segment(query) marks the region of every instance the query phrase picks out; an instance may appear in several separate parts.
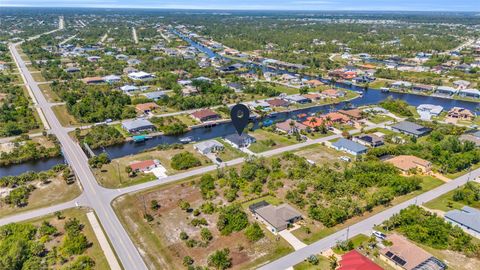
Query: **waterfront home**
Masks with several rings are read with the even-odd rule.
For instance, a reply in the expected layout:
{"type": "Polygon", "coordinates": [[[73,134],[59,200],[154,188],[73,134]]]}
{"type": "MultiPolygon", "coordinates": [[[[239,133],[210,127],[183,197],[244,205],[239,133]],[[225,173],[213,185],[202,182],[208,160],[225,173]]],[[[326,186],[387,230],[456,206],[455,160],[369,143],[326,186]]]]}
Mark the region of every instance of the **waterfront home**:
{"type": "Polygon", "coordinates": [[[133,80],[140,81],[147,81],[152,79],[156,77],[152,74],[146,72],[140,71],[138,72],[133,72],[128,74],[128,77],[133,80]]]}
{"type": "Polygon", "coordinates": [[[457,93],[458,91],[457,89],[447,86],[439,86],[438,88],[437,86],[436,93],[439,94],[444,95],[451,96],[457,93]]]}
{"type": "Polygon", "coordinates": [[[438,270],[444,270],[448,268],[444,263],[424,250],[407,240],[404,236],[395,233],[388,236],[386,240],[391,244],[380,250],[381,258],[383,260],[390,264],[394,269],[417,270],[421,269],[438,270]]]}
{"type": "Polygon", "coordinates": [[[360,155],[366,153],[368,149],[363,145],[350,140],[344,138],[340,138],[339,140],[331,144],[332,148],[333,148],[339,151],[343,151],[355,156],[360,155]]]}
{"type": "Polygon", "coordinates": [[[324,85],[324,83],[323,83],[319,80],[315,79],[310,80],[306,81],[306,83],[308,86],[313,88],[318,87],[324,85]]]}
{"type": "Polygon", "coordinates": [[[311,103],[312,101],[312,100],[300,95],[290,95],[283,98],[287,101],[293,103],[302,104],[311,103]]]}
{"type": "Polygon", "coordinates": [[[256,219],[260,221],[267,226],[268,230],[275,234],[284,230],[302,219],[302,216],[300,212],[288,204],[285,203],[277,206],[274,206],[262,200],[261,202],[250,205],[249,209],[256,219]]]}
{"type": "Polygon", "coordinates": [[[412,170],[419,170],[425,173],[427,173],[431,171],[431,163],[428,161],[417,157],[412,155],[399,155],[386,160],[384,161],[391,164],[394,166],[404,172],[409,172],[412,170]]]}
{"type": "Polygon", "coordinates": [[[397,81],[391,84],[390,85],[391,88],[399,90],[405,89],[409,89],[413,86],[412,85],[410,82],[402,81],[397,81]]]}
{"type": "Polygon", "coordinates": [[[413,85],[412,90],[412,91],[419,92],[432,92],[436,89],[432,86],[426,85],[415,84],[417,85],[413,85]]]}
{"type": "Polygon", "coordinates": [[[430,120],[432,116],[439,116],[442,111],[443,111],[443,107],[438,105],[428,104],[422,104],[417,107],[417,111],[419,114],[421,119],[426,120],[430,120]]]}
{"type": "Polygon", "coordinates": [[[344,97],[346,95],[345,91],[334,89],[329,89],[325,90],[320,93],[323,97],[328,98],[337,98],[344,97]]]}
{"type": "Polygon", "coordinates": [[[307,126],[303,124],[298,122],[291,119],[287,119],[286,121],[280,122],[275,125],[277,131],[285,133],[290,135],[291,134],[302,131],[307,130],[308,127],[307,126]]]}
{"type": "Polygon", "coordinates": [[[453,84],[456,88],[462,90],[462,89],[466,89],[472,84],[469,81],[463,80],[456,80],[458,81],[454,81],[453,84]]]}
{"type": "Polygon", "coordinates": [[[472,120],[475,118],[475,114],[470,111],[470,110],[463,108],[458,107],[454,107],[447,113],[447,117],[454,119],[467,120],[472,120]]]}
{"type": "Polygon", "coordinates": [[[259,111],[270,111],[271,109],[270,105],[268,102],[262,101],[250,101],[252,102],[248,102],[244,103],[246,106],[252,110],[259,111]]]}
{"type": "Polygon", "coordinates": [[[146,172],[158,167],[160,164],[161,163],[157,160],[144,160],[146,161],[135,162],[129,165],[130,168],[135,172],[146,172]]]}
{"type": "Polygon", "coordinates": [[[194,148],[200,153],[204,155],[221,151],[224,149],[224,145],[219,142],[215,140],[208,140],[206,141],[200,142],[194,145],[194,148]]]}
{"type": "Polygon", "coordinates": [[[458,93],[458,95],[463,97],[478,98],[476,99],[480,98],[480,91],[476,89],[460,89],[458,93]]]}
{"type": "Polygon", "coordinates": [[[391,126],[392,130],[409,135],[416,137],[420,137],[425,135],[429,133],[432,129],[417,124],[412,122],[407,121],[403,121],[391,126]]]}
{"type": "Polygon", "coordinates": [[[354,120],[359,120],[363,118],[363,115],[361,110],[357,108],[353,109],[345,110],[339,110],[338,113],[345,115],[350,118],[354,120]]]}
{"type": "Polygon", "coordinates": [[[272,107],[288,107],[290,103],[282,99],[274,98],[275,99],[266,100],[267,103],[272,107]]]}
{"type": "Polygon", "coordinates": [[[322,95],[321,95],[317,93],[310,93],[302,95],[304,97],[309,99],[313,101],[317,101],[321,99],[322,99],[322,95]]]}
{"type": "Polygon", "coordinates": [[[365,76],[359,76],[352,79],[352,82],[358,84],[370,83],[376,80],[376,78],[364,75],[365,76]]]}
{"type": "Polygon", "coordinates": [[[344,114],[337,112],[331,112],[321,117],[333,123],[346,124],[351,122],[351,121],[350,117],[344,114]]]}
{"type": "Polygon", "coordinates": [[[197,120],[201,122],[217,120],[220,119],[220,116],[216,113],[210,109],[206,108],[208,109],[204,109],[196,111],[192,113],[191,114],[192,117],[197,120]]]}
{"type": "Polygon", "coordinates": [[[138,133],[150,131],[154,131],[155,130],[155,126],[149,121],[145,119],[132,119],[134,120],[129,120],[123,121],[122,126],[122,128],[128,132],[133,134],[138,133]]]}
{"type": "Polygon", "coordinates": [[[255,142],[256,140],[255,138],[247,134],[243,133],[240,135],[237,134],[237,133],[233,133],[235,134],[228,135],[224,137],[225,141],[233,146],[233,147],[238,148],[249,147],[250,145],[251,144],[255,142]]]}

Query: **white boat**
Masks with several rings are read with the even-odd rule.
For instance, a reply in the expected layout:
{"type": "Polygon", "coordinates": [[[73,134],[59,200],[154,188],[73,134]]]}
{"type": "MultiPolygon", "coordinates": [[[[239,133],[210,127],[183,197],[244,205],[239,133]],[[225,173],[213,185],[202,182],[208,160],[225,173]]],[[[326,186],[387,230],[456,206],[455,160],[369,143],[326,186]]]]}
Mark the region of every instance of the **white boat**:
{"type": "Polygon", "coordinates": [[[384,88],[380,88],[381,92],[387,93],[391,90],[388,88],[383,87],[384,88]]]}
{"type": "Polygon", "coordinates": [[[180,142],[185,143],[189,143],[193,141],[194,140],[193,137],[189,136],[188,137],[184,137],[179,139],[180,142]]]}

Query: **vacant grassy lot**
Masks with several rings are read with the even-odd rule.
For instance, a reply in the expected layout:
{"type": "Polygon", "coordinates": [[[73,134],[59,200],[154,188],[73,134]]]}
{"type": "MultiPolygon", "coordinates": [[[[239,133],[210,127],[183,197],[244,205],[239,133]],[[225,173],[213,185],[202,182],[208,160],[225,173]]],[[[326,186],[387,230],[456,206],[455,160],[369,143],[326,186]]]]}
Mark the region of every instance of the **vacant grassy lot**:
{"type": "Polygon", "coordinates": [[[81,189],[80,185],[78,181],[68,186],[61,176],[51,179],[51,182],[47,184],[43,184],[39,182],[32,183],[36,188],[30,195],[28,201],[28,205],[24,207],[14,207],[4,203],[3,200],[0,204],[0,217],[4,217],[10,215],[16,214],[23,212],[54,205],[72,200],[77,197],[81,194],[81,189]]]}
{"type": "Polygon", "coordinates": [[[227,161],[242,157],[245,157],[246,155],[245,153],[233,147],[228,143],[220,139],[217,139],[217,142],[218,141],[224,145],[224,150],[216,154],[223,161],[227,161]]]}
{"type": "Polygon", "coordinates": [[[349,156],[353,161],[354,157],[346,153],[338,151],[328,147],[321,144],[315,144],[300,149],[295,152],[296,155],[300,156],[312,161],[316,164],[326,164],[335,165],[336,162],[338,166],[339,165],[346,163],[339,158],[342,156],[349,156]]]}
{"type": "Polygon", "coordinates": [[[49,102],[61,102],[61,100],[59,96],[52,90],[49,84],[39,84],[38,86],[46,98],[49,102]]]}
{"type": "MultiPolygon", "coordinates": [[[[449,211],[455,209],[460,209],[467,204],[461,201],[455,201],[453,200],[453,196],[456,190],[453,190],[424,204],[425,207],[432,209],[436,209],[444,211],[449,211]]],[[[478,202],[473,202],[470,206],[480,209],[480,202],[476,201],[478,202]]],[[[475,185],[480,187],[480,184],[473,182],[471,183],[475,185]]],[[[464,186],[460,187],[461,188],[464,186]]]]}
{"type": "MultiPolygon", "coordinates": [[[[265,237],[258,242],[252,243],[247,240],[243,232],[236,232],[229,235],[221,235],[215,226],[219,213],[207,214],[200,214],[198,218],[205,218],[208,223],[206,227],[212,232],[213,238],[207,246],[189,248],[179,237],[180,232],[184,231],[188,234],[190,239],[199,239],[199,228],[193,226],[189,223],[193,217],[192,213],[181,210],[178,206],[178,201],[183,200],[189,202],[192,208],[196,209],[204,202],[198,188],[191,183],[198,180],[197,177],[192,179],[141,193],[128,195],[118,198],[113,204],[115,210],[137,247],[142,251],[141,253],[150,269],[183,269],[182,261],[184,256],[192,257],[195,265],[207,265],[207,256],[216,250],[228,247],[232,258],[232,269],[253,269],[257,266],[285,255],[293,250],[282,238],[275,237],[264,229],[265,237]],[[150,205],[151,200],[157,200],[160,205],[159,210],[151,210],[150,205]],[[150,222],[145,221],[143,215],[146,210],[155,219],[150,222]]],[[[218,197],[215,201],[217,202],[223,198],[218,197]]]]}
{"type": "MultiPolygon", "coordinates": [[[[298,238],[307,244],[310,244],[331,234],[348,227],[358,222],[374,215],[381,212],[390,206],[377,206],[371,211],[366,213],[362,216],[356,216],[348,220],[344,223],[329,228],[325,227],[321,224],[306,217],[306,226],[310,228],[311,232],[309,233],[304,226],[292,232],[298,238]]],[[[390,205],[395,205],[415,197],[422,193],[430,190],[443,184],[444,182],[440,180],[433,177],[428,176],[424,176],[423,181],[421,185],[422,188],[419,190],[403,196],[397,197],[393,199],[390,205]]]]}
{"type": "Polygon", "coordinates": [[[252,144],[249,148],[252,152],[258,153],[294,144],[298,142],[293,138],[288,138],[287,136],[276,134],[276,133],[261,129],[258,129],[248,134],[256,138],[256,142],[252,144]]]}
{"type": "MultiPolygon", "coordinates": [[[[90,248],[87,249],[83,255],[86,255],[90,257],[95,261],[95,265],[94,269],[110,269],[108,263],[100,246],[92,228],[87,218],[86,214],[89,210],[82,208],[78,208],[74,209],[68,209],[62,212],[62,216],[66,218],[59,220],[52,214],[39,218],[27,221],[24,223],[30,223],[39,226],[43,221],[47,221],[58,229],[60,236],[56,237],[53,242],[48,244],[59,247],[65,234],[63,228],[66,221],[70,218],[77,218],[84,227],[82,231],[86,236],[88,241],[92,244],[90,248]]],[[[72,258],[68,258],[71,260],[72,258]]]]}
{"type": "Polygon", "coordinates": [[[70,114],[67,109],[65,105],[55,105],[57,106],[52,106],[52,109],[56,116],[60,122],[62,126],[72,126],[81,124],[75,119],[75,117],[70,114]]]}

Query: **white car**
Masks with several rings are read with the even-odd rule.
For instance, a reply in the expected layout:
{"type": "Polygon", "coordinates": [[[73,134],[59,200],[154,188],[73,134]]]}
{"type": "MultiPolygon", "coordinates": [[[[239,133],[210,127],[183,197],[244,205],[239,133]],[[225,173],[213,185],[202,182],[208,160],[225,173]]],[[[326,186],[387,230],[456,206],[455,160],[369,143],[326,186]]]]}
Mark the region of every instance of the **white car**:
{"type": "Polygon", "coordinates": [[[385,240],[387,236],[383,233],[378,231],[373,231],[373,235],[382,240],[385,240]]]}
{"type": "Polygon", "coordinates": [[[339,159],[346,162],[351,162],[351,158],[347,156],[341,156],[339,159]]]}

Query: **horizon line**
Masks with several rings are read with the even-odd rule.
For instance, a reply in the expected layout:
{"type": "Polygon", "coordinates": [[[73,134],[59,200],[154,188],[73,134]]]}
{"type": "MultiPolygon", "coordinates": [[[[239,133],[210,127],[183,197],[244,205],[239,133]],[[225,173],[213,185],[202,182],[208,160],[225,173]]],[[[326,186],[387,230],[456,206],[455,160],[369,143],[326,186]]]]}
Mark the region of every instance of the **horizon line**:
{"type": "Polygon", "coordinates": [[[440,12],[453,13],[457,12],[468,13],[476,13],[480,12],[480,10],[449,10],[445,9],[431,10],[424,10],[402,9],[380,9],[376,10],[368,9],[272,9],[268,8],[262,9],[257,8],[253,9],[231,8],[226,9],[224,8],[192,8],[184,7],[180,8],[158,7],[129,6],[115,6],[111,7],[99,6],[49,6],[27,5],[4,5],[0,4],[0,7],[7,8],[61,8],[70,9],[75,8],[98,9],[133,9],[156,10],[182,10],[189,11],[187,10],[210,11],[308,11],[312,12],[325,11],[357,12],[440,12]]]}

